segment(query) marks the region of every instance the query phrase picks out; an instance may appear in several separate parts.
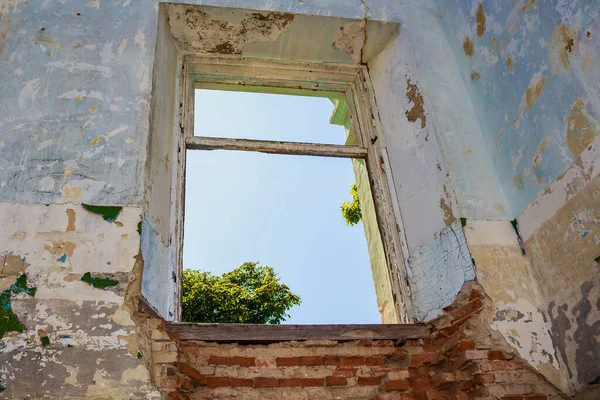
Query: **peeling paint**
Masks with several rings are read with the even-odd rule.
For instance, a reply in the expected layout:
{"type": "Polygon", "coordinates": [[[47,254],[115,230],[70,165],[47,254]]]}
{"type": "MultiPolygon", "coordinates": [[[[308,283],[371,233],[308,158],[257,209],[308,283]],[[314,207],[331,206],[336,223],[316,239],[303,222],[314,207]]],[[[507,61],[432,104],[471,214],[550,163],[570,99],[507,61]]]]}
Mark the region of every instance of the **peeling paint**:
{"type": "Polygon", "coordinates": [[[474,45],[473,41],[470,37],[466,37],[463,42],[463,50],[466,56],[467,55],[469,57],[473,56],[474,52],[474,45]]]}
{"type": "Polygon", "coordinates": [[[116,220],[123,208],[119,206],[102,206],[94,205],[82,204],[83,208],[92,213],[102,216],[103,219],[108,222],[112,222],[116,220]]]}
{"type": "Polygon", "coordinates": [[[422,96],[417,85],[412,83],[410,78],[407,78],[406,83],[407,84],[406,91],[406,96],[408,100],[412,103],[412,108],[405,112],[408,121],[412,122],[416,122],[417,118],[421,120],[421,128],[424,129],[426,125],[426,116],[424,106],[424,101],[422,96]]]}
{"type": "Polygon", "coordinates": [[[367,38],[366,31],[366,20],[356,22],[352,22],[342,26],[340,28],[336,33],[332,44],[333,48],[343,51],[349,55],[355,63],[362,63],[362,49],[367,38]]]}
{"type": "Polygon", "coordinates": [[[571,62],[574,57],[574,53],[578,39],[578,35],[576,30],[570,26],[566,25],[560,25],[554,30],[548,46],[549,55],[552,65],[552,72],[555,74],[563,74],[569,72],[571,66],[571,62]]]}
{"type": "Polygon", "coordinates": [[[486,18],[483,3],[480,3],[477,9],[476,15],[477,35],[478,36],[482,36],[485,34],[486,26],[486,18]]]}
{"type": "Polygon", "coordinates": [[[566,123],[566,137],[569,150],[574,158],[578,156],[582,151],[588,147],[593,140],[600,132],[598,125],[594,119],[587,113],[584,100],[579,97],[572,106],[567,116],[566,123]]]}
{"type": "Polygon", "coordinates": [[[517,116],[513,122],[513,128],[519,128],[519,119],[524,115],[526,110],[532,110],[534,106],[540,97],[543,89],[546,82],[546,77],[540,72],[533,75],[525,92],[522,97],[517,116]]]}
{"type": "Polygon", "coordinates": [[[513,60],[512,56],[508,56],[506,59],[505,66],[506,64],[506,70],[509,71],[513,68],[514,64],[514,60],[513,60]]]}
{"type": "Polygon", "coordinates": [[[24,274],[19,276],[9,288],[0,293],[0,340],[8,332],[23,332],[23,326],[19,320],[18,317],[13,311],[11,304],[11,296],[16,295],[20,293],[24,293],[30,296],[35,296],[36,288],[27,286],[27,278],[24,274]]]}
{"type": "Polygon", "coordinates": [[[526,12],[531,10],[537,4],[537,0],[527,0],[527,2],[520,7],[519,10],[521,12],[526,12]]]}
{"type": "Polygon", "coordinates": [[[10,32],[11,26],[11,20],[9,16],[4,14],[0,13],[0,53],[2,53],[4,47],[4,43],[9,32],[10,32]]]}
{"type": "Polygon", "coordinates": [[[107,277],[100,278],[92,277],[90,272],[86,272],[81,278],[81,281],[85,282],[94,287],[100,289],[104,289],[118,285],[119,281],[114,280],[107,277]]]}
{"type": "Polygon", "coordinates": [[[196,7],[181,5],[169,7],[169,23],[175,38],[187,44],[198,53],[241,54],[246,44],[256,42],[272,42],[278,39],[282,31],[287,28],[294,18],[293,14],[277,12],[263,13],[247,13],[241,21],[231,22],[220,17],[213,17],[196,7]]]}
{"type": "Polygon", "coordinates": [[[442,314],[442,309],[452,303],[462,287],[463,283],[475,278],[475,270],[467,246],[463,230],[459,221],[455,221],[452,225],[445,228],[432,242],[420,247],[413,252],[409,259],[410,270],[409,277],[412,283],[411,288],[411,295],[415,309],[415,314],[418,321],[428,321],[442,314]]]}

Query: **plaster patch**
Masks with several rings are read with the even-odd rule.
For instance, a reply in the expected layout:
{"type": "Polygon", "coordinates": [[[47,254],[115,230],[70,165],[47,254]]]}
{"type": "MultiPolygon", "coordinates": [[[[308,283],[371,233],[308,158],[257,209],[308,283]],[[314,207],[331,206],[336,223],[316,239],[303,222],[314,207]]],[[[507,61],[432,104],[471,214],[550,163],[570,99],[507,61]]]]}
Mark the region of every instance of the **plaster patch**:
{"type": "Polygon", "coordinates": [[[465,282],[475,278],[475,272],[460,222],[456,221],[452,225],[445,228],[435,237],[433,241],[413,251],[409,258],[408,278],[415,314],[415,318],[419,321],[429,321],[442,314],[442,309],[452,303],[465,282]]]}
{"type": "Polygon", "coordinates": [[[88,201],[98,195],[106,185],[105,182],[90,180],[92,179],[84,179],[80,180],[73,180],[64,185],[62,191],[62,197],[64,201],[82,201],[80,200],[88,201]]]}
{"type": "Polygon", "coordinates": [[[335,33],[334,40],[332,44],[333,48],[339,50],[343,51],[349,55],[355,63],[362,63],[362,52],[364,44],[366,40],[366,20],[361,21],[358,21],[349,23],[340,27],[340,29],[335,33]]]}
{"type": "Polygon", "coordinates": [[[89,72],[95,72],[105,77],[112,77],[112,70],[110,67],[94,65],[87,63],[68,62],[56,61],[51,61],[46,64],[47,66],[61,69],[65,70],[70,73],[89,72]]]}
{"type": "Polygon", "coordinates": [[[548,48],[550,60],[551,60],[553,74],[564,74],[569,72],[572,58],[575,56],[576,44],[578,40],[578,34],[576,30],[570,26],[566,25],[559,25],[554,31],[550,39],[548,48]]]}
{"type": "Polygon", "coordinates": [[[538,367],[541,364],[550,364],[554,369],[559,370],[560,366],[553,344],[549,328],[543,313],[527,300],[523,298],[519,298],[516,302],[512,303],[496,302],[495,307],[495,316],[491,324],[491,328],[500,332],[512,346],[516,348],[521,356],[534,367],[538,367]]]}
{"type": "Polygon", "coordinates": [[[241,54],[244,47],[247,43],[262,42],[274,42],[294,19],[294,15],[280,12],[246,13],[240,23],[231,22],[227,20],[214,18],[197,7],[182,5],[172,5],[169,9],[169,24],[175,38],[198,53],[241,54]]]}
{"type": "Polygon", "coordinates": [[[518,218],[524,240],[526,241],[549,219],[570,200],[575,197],[578,192],[583,189],[588,182],[597,176],[600,171],[600,152],[596,150],[600,145],[600,135],[596,135],[593,139],[591,144],[583,150],[572,165],[558,177],[543,191],[539,195],[537,199],[527,206],[518,218]]]}
{"type": "Polygon", "coordinates": [[[4,45],[7,35],[9,32],[11,28],[11,20],[9,16],[8,15],[4,15],[0,12],[0,53],[3,51],[4,45]]]}
{"type": "Polygon", "coordinates": [[[127,39],[123,39],[120,44],[117,50],[117,53],[119,57],[122,55],[126,48],[127,44],[127,39]]]}
{"type": "Polygon", "coordinates": [[[20,108],[25,108],[26,103],[29,98],[33,102],[37,95],[39,89],[38,86],[39,82],[39,78],[32,80],[25,83],[23,88],[20,92],[17,99],[17,103],[20,108]]]}
{"type": "Polygon", "coordinates": [[[410,78],[407,78],[406,83],[406,96],[409,102],[412,103],[412,108],[404,112],[409,122],[416,122],[417,118],[421,120],[421,129],[424,129],[426,125],[426,117],[423,98],[417,85],[412,83],[410,78]]]}
{"type": "Polygon", "coordinates": [[[66,92],[56,97],[59,99],[69,99],[73,100],[80,101],[84,98],[88,97],[100,100],[104,100],[102,93],[96,91],[92,91],[89,93],[86,91],[71,90],[66,92]]]}
{"type": "Polygon", "coordinates": [[[466,56],[467,55],[469,57],[473,56],[474,52],[474,45],[473,41],[470,37],[466,37],[463,42],[463,50],[466,56]]]}
{"type": "Polygon", "coordinates": [[[12,11],[14,11],[18,9],[19,4],[24,3],[26,4],[28,0],[4,0],[0,2],[0,14],[8,14],[12,11]]]}
{"type": "Polygon", "coordinates": [[[506,59],[505,66],[506,66],[506,70],[509,71],[513,68],[514,64],[514,62],[513,57],[509,55],[506,59]]]}
{"type": "Polygon", "coordinates": [[[596,122],[587,112],[583,99],[578,98],[572,106],[568,114],[566,122],[566,137],[568,146],[574,159],[584,150],[587,148],[594,139],[600,132],[600,131],[596,122]]]}
{"type": "Polygon", "coordinates": [[[540,72],[538,72],[533,75],[525,92],[523,95],[520,103],[517,117],[513,120],[513,128],[518,129],[519,127],[519,119],[525,114],[526,110],[531,110],[536,103],[540,97],[543,89],[546,82],[546,77],[540,72]]]}
{"type": "Polygon", "coordinates": [[[482,36],[485,34],[486,26],[486,17],[484,9],[483,3],[480,3],[477,9],[476,16],[477,36],[482,36]]]}
{"type": "Polygon", "coordinates": [[[174,315],[174,305],[175,283],[173,279],[175,264],[175,246],[165,246],[159,234],[155,232],[153,225],[148,219],[146,214],[142,223],[141,246],[142,254],[144,261],[144,272],[142,280],[142,293],[145,299],[167,320],[172,320],[174,315]]]}
{"type": "Polygon", "coordinates": [[[52,192],[54,189],[55,184],[55,180],[50,177],[47,176],[40,179],[38,187],[38,190],[44,192],[52,192]]]}

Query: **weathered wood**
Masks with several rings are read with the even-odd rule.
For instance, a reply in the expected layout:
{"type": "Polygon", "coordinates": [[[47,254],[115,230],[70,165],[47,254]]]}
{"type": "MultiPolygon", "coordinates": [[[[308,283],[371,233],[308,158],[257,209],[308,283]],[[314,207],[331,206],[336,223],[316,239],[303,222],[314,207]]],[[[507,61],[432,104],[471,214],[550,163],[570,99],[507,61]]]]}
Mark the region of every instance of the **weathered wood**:
{"type": "Polygon", "coordinates": [[[365,158],[367,154],[367,150],[363,148],[352,146],[295,142],[269,141],[241,139],[217,138],[195,136],[186,138],[186,144],[188,149],[204,150],[228,150],[251,151],[274,154],[301,155],[312,156],[347,158],[356,158],[361,159],[365,158]]]}
{"type": "Polygon", "coordinates": [[[214,324],[192,323],[167,323],[167,330],[177,335],[180,340],[198,340],[216,342],[267,343],[286,341],[324,340],[348,341],[364,339],[381,340],[398,340],[417,339],[427,337],[430,331],[426,325],[418,324],[371,324],[335,325],[268,325],[246,324],[214,324]]]}

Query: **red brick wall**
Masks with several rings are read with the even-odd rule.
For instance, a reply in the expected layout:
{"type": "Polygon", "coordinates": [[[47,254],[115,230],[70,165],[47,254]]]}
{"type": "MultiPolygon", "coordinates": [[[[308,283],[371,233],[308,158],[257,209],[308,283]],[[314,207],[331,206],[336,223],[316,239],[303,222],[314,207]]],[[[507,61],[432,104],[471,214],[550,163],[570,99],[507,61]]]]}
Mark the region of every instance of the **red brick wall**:
{"type": "Polygon", "coordinates": [[[266,345],[221,344],[198,341],[180,341],[164,333],[164,324],[157,320],[147,319],[145,324],[152,332],[149,336],[151,350],[145,354],[152,364],[155,383],[169,400],[227,398],[250,399],[427,399],[468,399],[539,400],[560,398],[556,390],[518,356],[506,352],[508,348],[480,338],[487,335],[485,322],[488,302],[474,284],[467,286],[455,304],[445,310],[445,315],[433,323],[431,336],[423,340],[412,340],[397,345],[391,341],[311,342],[285,342],[266,345]]]}

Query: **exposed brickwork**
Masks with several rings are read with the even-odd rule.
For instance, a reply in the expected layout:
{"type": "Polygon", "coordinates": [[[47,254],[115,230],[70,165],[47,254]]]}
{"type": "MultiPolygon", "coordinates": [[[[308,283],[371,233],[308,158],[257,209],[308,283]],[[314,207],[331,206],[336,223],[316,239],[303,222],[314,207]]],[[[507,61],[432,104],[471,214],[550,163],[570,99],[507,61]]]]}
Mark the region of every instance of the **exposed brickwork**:
{"type": "Polygon", "coordinates": [[[322,341],[316,342],[287,342],[268,345],[253,345],[221,344],[198,341],[180,341],[167,335],[163,322],[149,317],[145,323],[150,332],[148,337],[154,382],[168,399],[203,399],[222,398],[257,399],[266,398],[303,399],[375,399],[382,400],[403,399],[414,400],[461,399],[543,400],[560,398],[553,387],[516,355],[505,353],[504,349],[482,341],[472,332],[473,324],[481,322],[476,318],[487,312],[486,298],[476,285],[466,286],[466,290],[453,305],[445,309],[445,315],[432,324],[433,332],[430,337],[420,340],[410,340],[400,345],[387,341],[362,340],[349,342],[322,341]]]}

